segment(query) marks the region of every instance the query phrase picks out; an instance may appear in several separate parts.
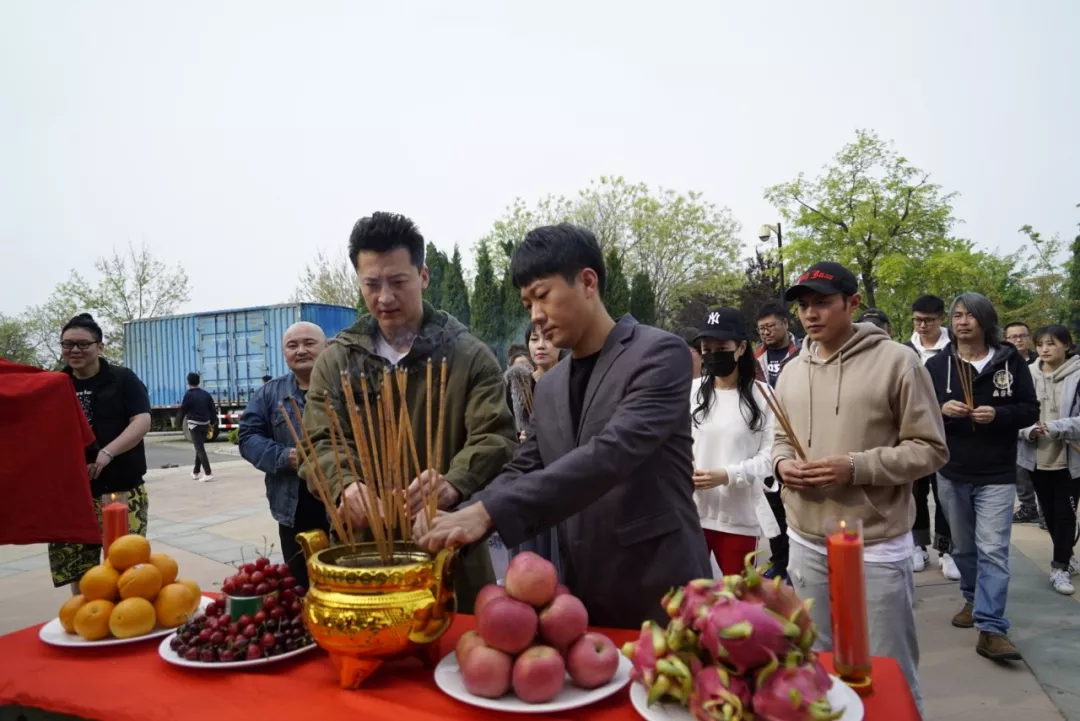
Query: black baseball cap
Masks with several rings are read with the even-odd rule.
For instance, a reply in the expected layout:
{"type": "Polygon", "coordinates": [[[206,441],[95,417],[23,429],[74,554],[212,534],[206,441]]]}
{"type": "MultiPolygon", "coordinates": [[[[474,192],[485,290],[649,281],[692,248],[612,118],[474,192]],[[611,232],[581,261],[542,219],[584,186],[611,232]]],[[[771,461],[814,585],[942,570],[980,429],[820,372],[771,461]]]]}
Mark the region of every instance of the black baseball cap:
{"type": "Polygon", "coordinates": [[[876,308],[866,308],[859,316],[856,322],[867,322],[872,323],[881,327],[885,325],[891,325],[889,318],[885,312],[876,308]]]}
{"type": "Polygon", "coordinates": [[[708,312],[703,321],[694,340],[695,344],[702,339],[707,338],[719,340],[748,341],[749,337],[746,320],[742,313],[733,308],[727,307],[719,307],[708,312]]]}
{"type": "Polygon", "coordinates": [[[790,287],[785,294],[785,302],[792,302],[798,299],[803,292],[808,291],[818,292],[824,295],[833,295],[837,294],[854,295],[857,291],[858,286],[856,277],[846,268],[838,263],[825,261],[817,263],[801,275],[796,284],[790,287]]]}

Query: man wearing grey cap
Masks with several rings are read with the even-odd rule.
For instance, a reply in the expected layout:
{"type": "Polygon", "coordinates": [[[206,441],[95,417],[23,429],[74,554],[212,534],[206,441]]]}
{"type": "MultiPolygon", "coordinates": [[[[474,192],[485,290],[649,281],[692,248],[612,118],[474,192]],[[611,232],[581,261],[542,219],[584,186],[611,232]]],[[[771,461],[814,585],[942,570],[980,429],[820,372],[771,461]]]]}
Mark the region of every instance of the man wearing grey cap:
{"type": "Polygon", "coordinates": [[[828,524],[843,517],[861,522],[865,545],[864,557],[871,654],[896,658],[922,710],[917,671],[919,653],[914,614],[914,585],[911,530],[915,514],[912,486],[915,481],[937,471],[947,459],[944,429],[932,382],[918,355],[892,341],[882,329],[870,323],[851,323],[860,301],[855,275],[838,263],[822,262],[811,267],[786,294],[785,301],[798,303],[798,314],[807,334],[802,352],[791,360],[777,382],[776,395],[790,422],[791,436],[777,422],[773,448],[774,476],[781,482],[790,540],[789,576],[801,599],[814,599],[811,614],[819,632],[816,648],[829,651],[833,646],[826,539],[828,524]]]}

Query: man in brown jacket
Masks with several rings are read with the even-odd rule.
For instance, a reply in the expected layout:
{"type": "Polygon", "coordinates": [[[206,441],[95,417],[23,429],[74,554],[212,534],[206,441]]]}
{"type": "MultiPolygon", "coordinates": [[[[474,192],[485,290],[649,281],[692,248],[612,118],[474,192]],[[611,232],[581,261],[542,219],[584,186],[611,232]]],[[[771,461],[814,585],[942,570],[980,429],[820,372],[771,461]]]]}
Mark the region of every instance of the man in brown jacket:
{"type": "Polygon", "coordinates": [[[851,319],[860,302],[855,276],[840,264],[825,262],[812,266],[786,294],[786,301],[797,301],[800,320],[807,333],[802,352],[788,363],[775,390],[807,459],[798,461],[792,440],[777,423],[772,456],[777,479],[782,482],[790,542],[789,577],[801,598],[815,600],[811,612],[819,632],[817,647],[827,651],[833,646],[825,538],[828,521],[842,517],[860,519],[864,530],[866,588],[872,654],[896,658],[921,709],[917,670],[919,651],[915,625],[911,530],[915,512],[911,484],[939,469],[948,458],[944,430],[932,383],[919,357],[871,324],[853,324],[851,319]]]}
{"type": "MultiPolygon", "coordinates": [[[[370,314],[331,340],[313,368],[303,420],[315,446],[319,465],[357,527],[367,526],[360,482],[345,469],[342,485],[338,483],[337,467],[324,402],[327,397],[341,419],[349,448],[356,453],[341,389],[341,373],[348,371],[361,415],[365,412],[359,374],[365,373],[371,390],[378,387],[387,368],[397,366],[408,372],[407,401],[421,467],[438,467],[440,455],[436,448],[430,461],[426,456],[426,374],[428,359],[434,359],[434,384],[439,384],[439,364],[445,357],[448,367],[442,464],[445,474],[435,479],[439,509],[450,510],[489,484],[512,457],[517,444],[512,418],[506,404],[503,374],[491,350],[454,318],[421,300],[429,279],[424,260],[425,241],[411,220],[397,214],[377,213],[357,221],[350,238],[349,256],[357,272],[364,301],[370,314]]],[[[496,580],[485,544],[465,547],[455,583],[459,611],[470,613],[478,589],[496,580]]],[[[414,512],[419,500],[417,481],[411,487],[414,512]]],[[[311,471],[305,466],[300,473],[311,487],[311,471]]]]}

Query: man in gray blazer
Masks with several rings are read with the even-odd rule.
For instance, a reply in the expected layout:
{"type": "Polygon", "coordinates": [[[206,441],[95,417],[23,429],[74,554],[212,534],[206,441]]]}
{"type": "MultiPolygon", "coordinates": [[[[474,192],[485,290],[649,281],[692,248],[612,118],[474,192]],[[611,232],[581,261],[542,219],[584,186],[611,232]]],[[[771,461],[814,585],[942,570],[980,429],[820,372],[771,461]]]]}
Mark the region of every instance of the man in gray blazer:
{"type": "Polygon", "coordinates": [[[530,231],[511,259],[511,274],[532,320],[558,348],[571,348],[571,354],[540,379],[535,389],[533,430],[500,475],[465,508],[437,517],[430,529],[422,528],[421,544],[430,549],[475,542],[496,529],[505,543],[512,546],[558,524],[567,586],[586,603],[592,625],[636,629],[645,619],[666,620],[659,602],[668,589],[711,574],[706,546],[692,495],[692,447],[688,398],[693,364],[685,342],[670,333],[639,324],[629,315],[615,323],[602,303],[605,274],[602,253],[591,231],[564,223],[530,231]]]}

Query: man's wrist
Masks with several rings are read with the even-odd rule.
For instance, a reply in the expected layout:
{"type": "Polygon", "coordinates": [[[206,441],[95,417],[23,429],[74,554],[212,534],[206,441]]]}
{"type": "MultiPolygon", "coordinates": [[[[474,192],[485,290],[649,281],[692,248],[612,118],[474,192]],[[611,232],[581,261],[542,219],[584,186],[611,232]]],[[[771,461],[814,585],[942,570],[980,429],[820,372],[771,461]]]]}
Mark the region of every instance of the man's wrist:
{"type": "Polygon", "coordinates": [[[110,460],[115,460],[115,457],[113,453],[109,451],[105,446],[100,449],[100,453],[104,453],[110,460]]]}

